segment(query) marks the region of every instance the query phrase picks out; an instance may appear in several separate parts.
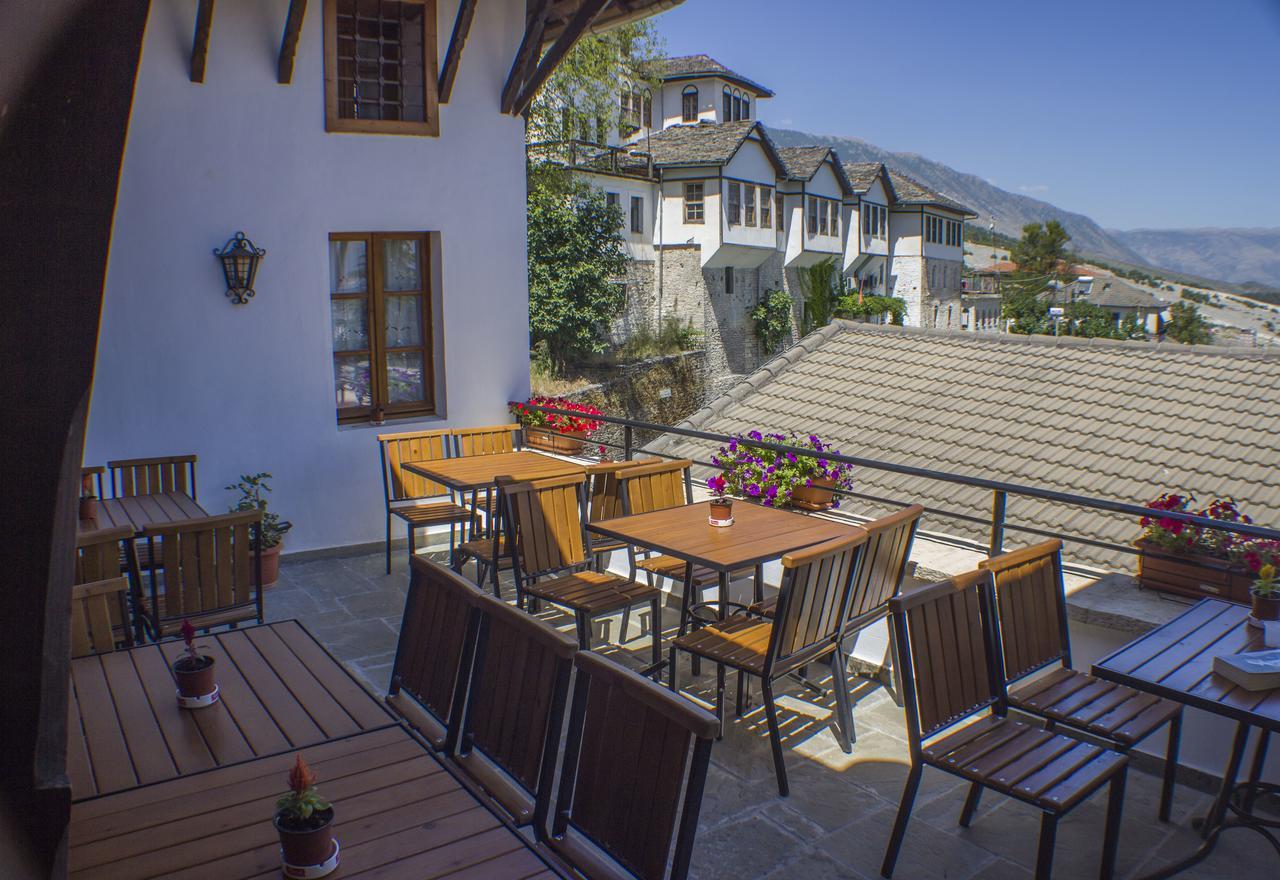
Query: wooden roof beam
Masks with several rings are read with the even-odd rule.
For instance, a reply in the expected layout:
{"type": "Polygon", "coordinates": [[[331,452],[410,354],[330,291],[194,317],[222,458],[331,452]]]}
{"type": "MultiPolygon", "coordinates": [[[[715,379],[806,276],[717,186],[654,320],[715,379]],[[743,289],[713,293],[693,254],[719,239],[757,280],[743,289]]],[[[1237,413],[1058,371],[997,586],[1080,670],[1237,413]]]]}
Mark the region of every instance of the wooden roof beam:
{"type": "Polygon", "coordinates": [[[515,57],[501,96],[500,108],[502,113],[511,113],[520,85],[528,78],[529,72],[536,63],[547,21],[552,5],[552,0],[531,0],[527,8],[526,25],[524,37],[515,57]]]}
{"type": "Polygon", "coordinates": [[[287,16],[278,59],[278,84],[291,84],[296,51],[306,10],[307,0],[290,0],[287,16]]]}
{"type": "Polygon", "coordinates": [[[556,67],[583,34],[594,18],[611,0],[581,0],[580,5],[555,42],[542,58],[533,74],[524,84],[510,111],[516,115],[524,114],[532,102],[538,90],[550,76],[556,67]]]}
{"type": "Polygon", "coordinates": [[[190,77],[191,82],[198,83],[203,83],[204,79],[214,4],[215,0],[199,0],[196,19],[191,60],[190,77]]]}
{"type": "Polygon", "coordinates": [[[448,103],[460,63],[461,56],[475,12],[476,0],[461,0],[450,41],[438,80],[438,104],[448,103]]]}

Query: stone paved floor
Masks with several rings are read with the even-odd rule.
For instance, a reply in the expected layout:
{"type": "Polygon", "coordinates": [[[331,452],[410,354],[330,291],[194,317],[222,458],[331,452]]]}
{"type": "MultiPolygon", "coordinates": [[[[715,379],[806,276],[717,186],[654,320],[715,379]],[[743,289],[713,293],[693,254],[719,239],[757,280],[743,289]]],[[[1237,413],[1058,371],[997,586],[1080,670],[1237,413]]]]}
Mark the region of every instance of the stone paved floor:
{"type": "MultiPolygon", "coordinates": [[[[880,687],[862,682],[855,693],[856,745],[848,756],[839,749],[830,728],[832,702],[795,686],[779,699],[792,794],[788,799],[777,795],[763,714],[759,709],[727,725],[725,738],[715,745],[691,875],[699,880],[763,878],[875,878],[907,770],[904,715],[880,687]]],[[[392,576],[384,575],[384,557],[373,555],[284,563],[280,583],[266,594],[269,619],[297,618],[377,692],[386,692],[407,584],[404,556],[397,554],[392,576]]],[[[988,792],[970,829],[956,825],[966,787],[955,778],[927,768],[894,878],[922,878],[1030,878],[1039,825],[1039,812],[988,792]]],[[[1175,803],[1175,821],[1167,825],[1155,819],[1160,780],[1146,773],[1130,771],[1120,854],[1121,877],[1147,873],[1190,852],[1199,843],[1190,821],[1208,806],[1208,795],[1180,786],[1175,803]]],[[[1096,877],[1106,796],[1095,796],[1059,825],[1055,878],[1096,877]]],[[[1207,879],[1233,876],[1276,877],[1280,861],[1264,840],[1249,831],[1227,833],[1212,858],[1179,877],[1207,879]]],[[[648,655],[648,639],[634,636],[623,651],[614,645],[604,650],[635,667],[648,655]]],[[[692,692],[705,694],[714,672],[706,666],[692,692]]],[[[596,635],[616,637],[616,619],[596,635]]],[[[634,634],[648,621],[632,620],[634,634]]],[[[686,664],[681,681],[691,682],[686,664]]],[[[552,615],[551,623],[568,624],[552,615]]]]}

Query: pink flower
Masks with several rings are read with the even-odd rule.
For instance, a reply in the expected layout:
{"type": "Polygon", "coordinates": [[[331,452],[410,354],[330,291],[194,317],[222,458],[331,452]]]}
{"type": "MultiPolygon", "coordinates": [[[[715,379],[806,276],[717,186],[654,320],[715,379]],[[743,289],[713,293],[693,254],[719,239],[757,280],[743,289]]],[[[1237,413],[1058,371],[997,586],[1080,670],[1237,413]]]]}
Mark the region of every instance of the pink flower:
{"type": "Polygon", "coordinates": [[[726,482],[723,476],[719,475],[710,478],[707,482],[708,488],[718,494],[723,493],[726,485],[726,482]]]}

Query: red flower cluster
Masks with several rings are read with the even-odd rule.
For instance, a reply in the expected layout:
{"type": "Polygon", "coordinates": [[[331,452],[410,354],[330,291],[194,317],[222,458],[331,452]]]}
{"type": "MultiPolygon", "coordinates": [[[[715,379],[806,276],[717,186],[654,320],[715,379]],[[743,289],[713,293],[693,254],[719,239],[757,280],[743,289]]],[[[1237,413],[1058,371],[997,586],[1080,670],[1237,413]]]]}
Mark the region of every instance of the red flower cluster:
{"type": "MultiPolygon", "coordinates": [[[[1272,558],[1280,559],[1280,542],[1253,540],[1229,531],[1197,526],[1168,516],[1151,515],[1140,518],[1145,539],[1167,550],[1182,553],[1199,553],[1246,564],[1254,572],[1272,558]]],[[[1191,507],[1195,496],[1166,493],[1145,505],[1154,512],[1181,512],[1229,523],[1252,524],[1252,519],[1241,512],[1232,499],[1214,499],[1208,506],[1198,510],[1191,507]]]]}
{"type": "Polygon", "coordinates": [[[298,754],[294,765],[289,774],[289,789],[300,796],[317,783],[317,776],[304,761],[301,754],[298,754]]]}
{"type": "Polygon", "coordinates": [[[508,405],[510,412],[521,425],[528,427],[542,427],[565,433],[581,433],[589,436],[601,427],[604,422],[590,417],[604,414],[596,407],[556,397],[535,396],[523,402],[511,401],[508,405]],[[571,416],[547,413],[529,408],[533,406],[540,406],[563,410],[582,414],[571,416]]]}

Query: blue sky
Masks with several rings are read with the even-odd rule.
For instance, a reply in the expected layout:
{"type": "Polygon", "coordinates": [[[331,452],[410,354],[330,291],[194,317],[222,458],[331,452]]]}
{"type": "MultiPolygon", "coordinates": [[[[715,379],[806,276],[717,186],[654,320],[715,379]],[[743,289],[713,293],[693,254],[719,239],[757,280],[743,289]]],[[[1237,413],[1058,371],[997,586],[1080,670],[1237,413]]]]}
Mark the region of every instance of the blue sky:
{"type": "Polygon", "coordinates": [[[690,0],[655,20],[670,55],[705,53],[778,93],[759,107],[766,125],[861,138],[889,150],[916,152],[1002,186],[1084,213],[1109,228],[1229,226],[1280,226],[1280,0],[1075,0],[1069,3],[1003,0],[901,3],[885,0],[690,0]]]}

